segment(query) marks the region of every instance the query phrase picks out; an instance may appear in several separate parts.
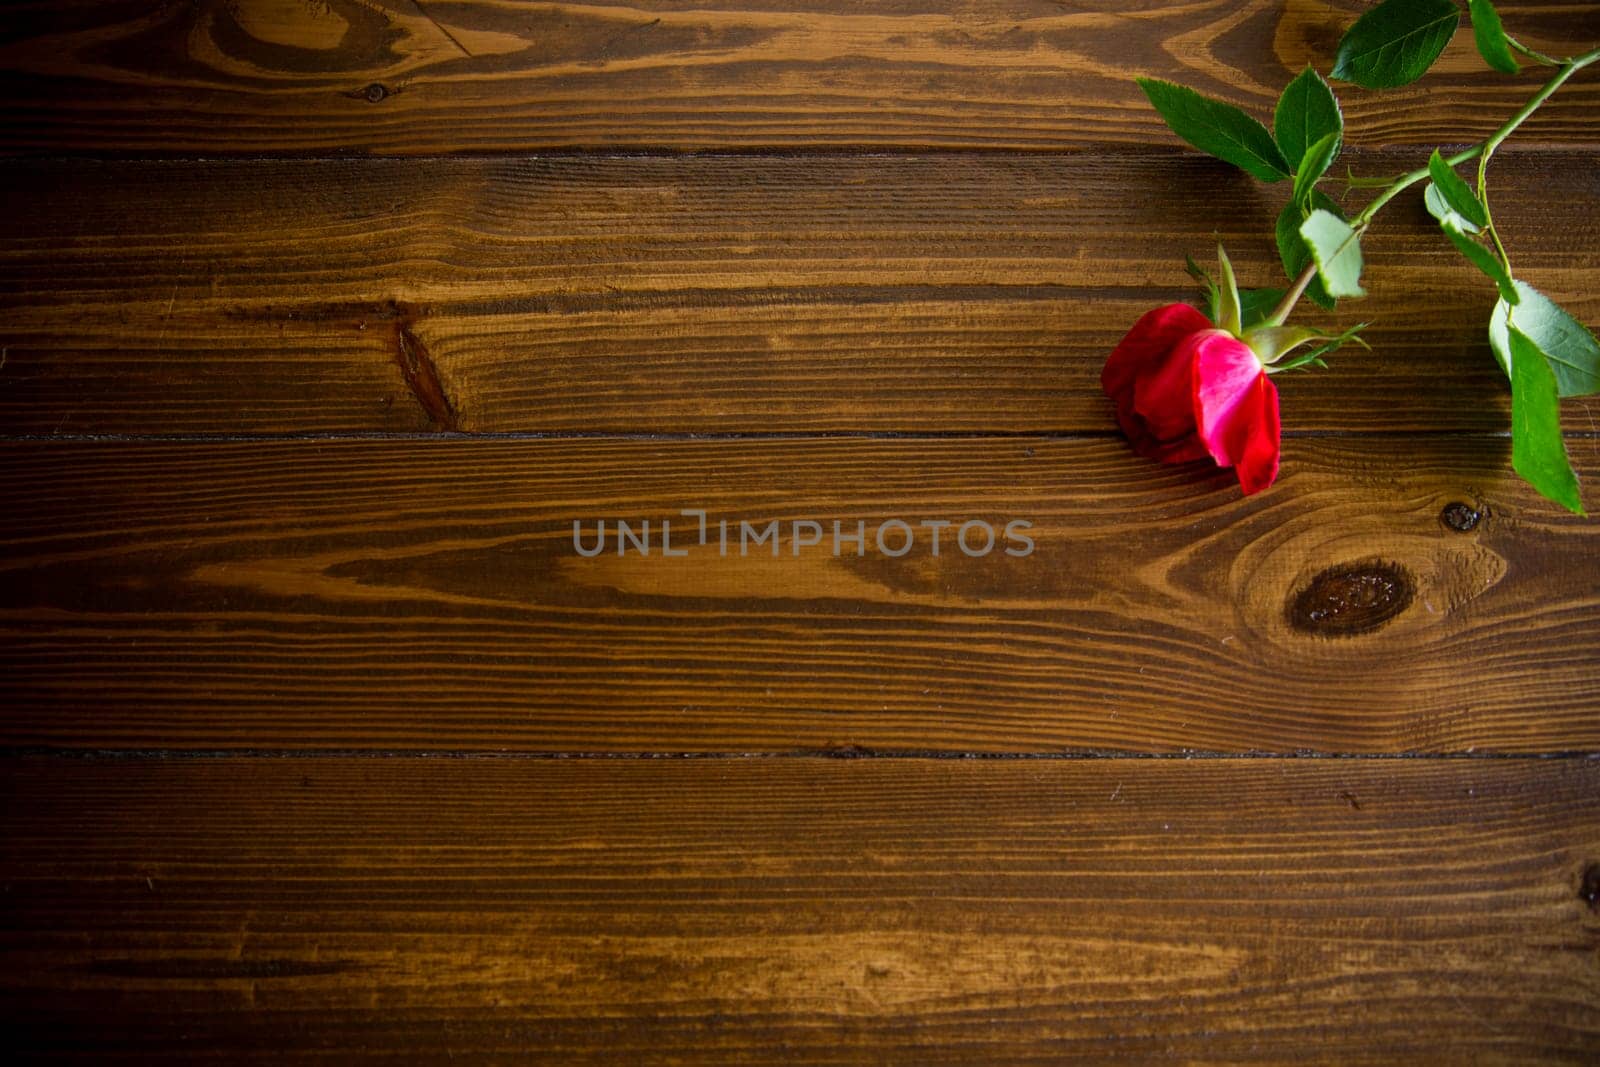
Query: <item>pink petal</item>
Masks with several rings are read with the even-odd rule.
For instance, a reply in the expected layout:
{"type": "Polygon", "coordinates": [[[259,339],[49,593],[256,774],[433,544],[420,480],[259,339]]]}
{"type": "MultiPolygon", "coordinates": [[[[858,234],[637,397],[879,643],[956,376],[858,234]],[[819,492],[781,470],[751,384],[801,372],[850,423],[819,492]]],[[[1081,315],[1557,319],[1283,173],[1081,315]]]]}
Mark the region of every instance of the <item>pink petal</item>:
{"type": "Polygon", "coordinates": [[[1212,330],[1194,336],[1189,343],[1195,350],[1192,393],[1197,431],[1215,461],[1224,468],[1234,466],[1243,452],[1244,437],[1239,430],[1252,411],[1240,409],[1264,372],[1255,354],[1241,341],[1224,331],[1212,330]]]}
{"type": "Polygon", "coordinates": [[[1279,467],[1280,433],[1278,392],[1255,356],[1242,342],[1219,330],[1195,338],[1197,353],[1194,364],[1194,398],[1198,433],[1218,465],[1235,467],[1243,492],[1248,495],[1265,488],[1274,481],[1279,467]]]}

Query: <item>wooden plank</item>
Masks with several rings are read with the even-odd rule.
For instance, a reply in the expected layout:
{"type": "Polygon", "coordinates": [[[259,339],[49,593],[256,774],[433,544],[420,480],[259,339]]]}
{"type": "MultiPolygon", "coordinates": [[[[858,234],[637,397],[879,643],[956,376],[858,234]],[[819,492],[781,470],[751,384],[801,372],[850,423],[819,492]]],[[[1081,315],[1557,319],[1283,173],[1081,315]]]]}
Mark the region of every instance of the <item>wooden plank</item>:
{"type": "MultiPolygon", "coordinates": [[[[1097,379],[1107,350],[1148,306],[1194,296],[1182,257],[1210,258],[1220,234],[1250,286],[1282,279],[1269,234],[1281,199],[1228,168],[1185,156],[1132,154],[1105,158],[745,158],[10,164],[13,212],[0,243],[0,420],[9,433],[277,433],[460,430],[557,432],[1104,431],[1113,425],[1097,379]]],[[[1368,240],[1370,300],[1350,303],[1334,322],[1372,321],[1373,354],[1341,354],[1335,373],[1296,375],[1283,383],[1290,430],[1505,429],[1508,391],[1485,341],[1493,290],[1443,239],[1418,204],[1394,206],[1368,240]]],[[[1590,154],[1505,152],[1496,164],[1497,219],[1523,276],[1590,323],[1600,321],[1600,249],[1590,221],[1600,204],[1600,169],[1590,154]]],[[[1352,163],[1362,174],[1396,174],[1418,163],[1417,152],[1359,153],[1352,163]]],[[[1591,402],[1568,417],[1581,429],[1595,413],[1591,402]]]]}
{"type": "MultiPolygon", "coordinates": [[[[1422,435],[1294,440],[1277,487],[1243,500],[1229,473],[1152,465],[1107,439],[478,440],[12,443],[0,449],[0,514],[6,515],[0,579],[0,742],[91,747],[397,747],[587,751],[786,751],[858,746],[874,750],[1561,751],[1600,745],[1600,662],[1590,637],[1600,625],[1600,533],[1537,497],[1509,471],[1506,439],[1422,435]],[[987,555],[967,556],[946,528],[938,557],[923,521],[990,522],[997,544],[987,555]],[[653,524],[652,555],[618,554],[616,520],[653,524]],[[894,558],[874,543],[891,518],[912,527],[913,549],[894,558]],[[592,549],[601,519],[611,525],[604,554],[587,559],[574,548],[574,522],[592,549]],[[740,548],[741,521],[757,535],[779,521],[779,543],[740,548]],[[794,552],[795,521],[816,521],[824,541],[794,552]],[[681,509],[705,509],[712,525],[702,548],[681,509]],[[1032,554],[1002,534],[1011,520],[1031,522],[1032,554]],[[865,522],[866,544],[832,543],[833,523],[847,536],[865,522]],[[662,558],[663,520],[686,557],[662,558]],[[733,532],[724,558],[715,523],[726,518],[733,532]]],[[[1587,485],[1600,483],[1600,438],[1569,442],[1587,485]]],[[[887,552],[901,551],[906,531],[884,530],[887,552]]]]}
{"type": "Polygon", "coordinates": [[[1386,1064],[1443,1055],[1453,1062],[1582,1062],[1600,1053],[1600,921],[1591,896],[1600,884],[1600,763],[1593,760],[1179,761],[182,759],[153,761],[7,760],[0,1008],[13,1049],[124,1061],[241,1057],[611,1063],[747,1062],[981,1064],[1106,1061],[1386,1064]]]}
{"type": "MultiPolygon", "coordinates": [[[[1138,73],[1178,79],[1269,117],[1278,90],[1308,63],[1328,71],[1339,35],[1367,5],[1357,0],[1216,0],[1195,4],[971,0],[959,4],[900,0],[863,7],[826,0],[641,0],[627,5],[503,3],[491,0],[289,3],[282,0],[212,0],[156,6],[101,0],[89,3],[13,5],[0,46],[0,144],[10,151],[220,153],[440,153],[660,146],[675,149],[844,146],[1053,150],[1172,141],[1131,80],[1138,73]]],[[[1344,103],[1353,142],[1371,145],[1481,139],[1518,109],[1538,84],[1538,71],[1513,80],[1487,70],[1462,31],[1425,84],[1385,95],[1349,90],[1344,103]]],[[[1503,0],[1506,23],[1524,41],[1558,55],[1581,53],[1600,39],[1600,4],[1503,0]]],[[[1595,145],[1600,89],[1591,78],[1564,92],[1532,119],[1527,133],[1544,142],[1595,145]]]]}

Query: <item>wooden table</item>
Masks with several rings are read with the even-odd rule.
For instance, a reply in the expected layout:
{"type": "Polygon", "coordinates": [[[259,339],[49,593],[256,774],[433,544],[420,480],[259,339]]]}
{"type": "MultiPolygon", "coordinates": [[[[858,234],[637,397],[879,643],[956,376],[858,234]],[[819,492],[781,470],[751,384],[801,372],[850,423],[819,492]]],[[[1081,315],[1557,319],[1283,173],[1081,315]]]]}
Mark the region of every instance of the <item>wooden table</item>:
{"type": "MultiPolygon", "coordinates": [[[[1013,0],[645,0],[625,7],[481,0],[218,0],[157,4],[19,4],[0,29],[0,690],[0,960],[7,1044],[39,1058],[597,1063],[1596,1062],[1600,1040],[1600,526],[1545,503],[1508,472],[1507,391],[1481,330],[1494,296],[1411,202],[1394,209],[1368,242],[1368,319],[1373,350],[1284,382],[1285,473],[1269,492],[1243,499],[1227,473],[1141,461],[1118,435],[1097,377],[1107,350],[1145,308],[1193,293],[1181,263],[1225,240],[1248,285],[1277,280],[1270,230],[1281,195],[1179,145],[1137,94],[1133,74],[1173,77],[1265,115],[1279,86],[1309,61],[1324,71],[1357,0],[1179,4],[1013,0]],[[942,554],[790,548],[792,531],[948,520],[942,554]],[[713,537],[674,556],[575,552],[572,524],[671,522],[680,547],[696,530],[703,510],[713,537]],[[967,521],[1031,522],[1032,553],[965,555],[949,539],[967,521]],[[782,552],[720,555],[716,521],[780,522],[782,552]]],[[[1600,79],[1583,75],[1535,117],[1496,163],[1497,216],[1521,274],[1591,325],[1600,321],[1600,79]]],[[[1415,167],[1435,143],[1484,137],[1536,84],[1483,71],[1465,31],[1419,88],[1345,95],[1352,168],[1371,175],[1415,167]]],[[[1503,2],[1506,24],[1550,51],[1600,42],[1600,4],[1503,2]]],[[[1600,508],[1600,404],[1568,403],[1569,451],[1600,508]]]]}

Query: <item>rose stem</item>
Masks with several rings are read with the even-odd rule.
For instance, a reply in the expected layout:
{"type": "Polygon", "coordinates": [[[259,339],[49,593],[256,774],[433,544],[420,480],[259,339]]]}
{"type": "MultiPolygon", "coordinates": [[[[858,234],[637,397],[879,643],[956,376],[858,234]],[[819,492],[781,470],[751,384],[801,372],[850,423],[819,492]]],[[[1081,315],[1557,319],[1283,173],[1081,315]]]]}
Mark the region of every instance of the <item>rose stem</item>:
{"type": "MultiPolygon", "coordinates": [[[[1576,72],[1600,59],[1600,49],[1595,49],[1562,62],[1556,75],[1548,82],[1513,116],[1484,142],[1445,160],[1451,168],[1483,155],[1485,167],[1488,157],[1530,116],[1576,72]]],[[[1429,168],[1423,167],[1396,178],[1353,220],[1351,227],[1357,237],[1363,233],[1375,214],[1399,193],[1429,176],[1429,168]]],[[[1314,259],[1301,272],[1267,320],[1271,325],[1282,325],[1317,272],[1314,259]]]]}

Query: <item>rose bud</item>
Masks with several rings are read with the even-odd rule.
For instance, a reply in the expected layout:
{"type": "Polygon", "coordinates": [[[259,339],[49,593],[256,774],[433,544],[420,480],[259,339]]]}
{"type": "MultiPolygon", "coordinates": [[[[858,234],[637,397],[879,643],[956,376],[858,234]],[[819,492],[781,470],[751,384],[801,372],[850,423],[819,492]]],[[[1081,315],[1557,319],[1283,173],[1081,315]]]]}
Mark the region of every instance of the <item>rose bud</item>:
{"type": "Polygon", "coordinates": [[[1220,466],[1234,468],[1243,492],[1250,495],[1271,485],[1278,471],[1280,434],[1278,395],[1263,363],[1249,345],[1186,304],[1171,304],[1153,310],[1142,316],[1109,356],[1102,375],[1103,388],[1115,403],[1119,423],[1137,453],[1165,463],[1179,463],[1209,457],[1220,466]]]}

